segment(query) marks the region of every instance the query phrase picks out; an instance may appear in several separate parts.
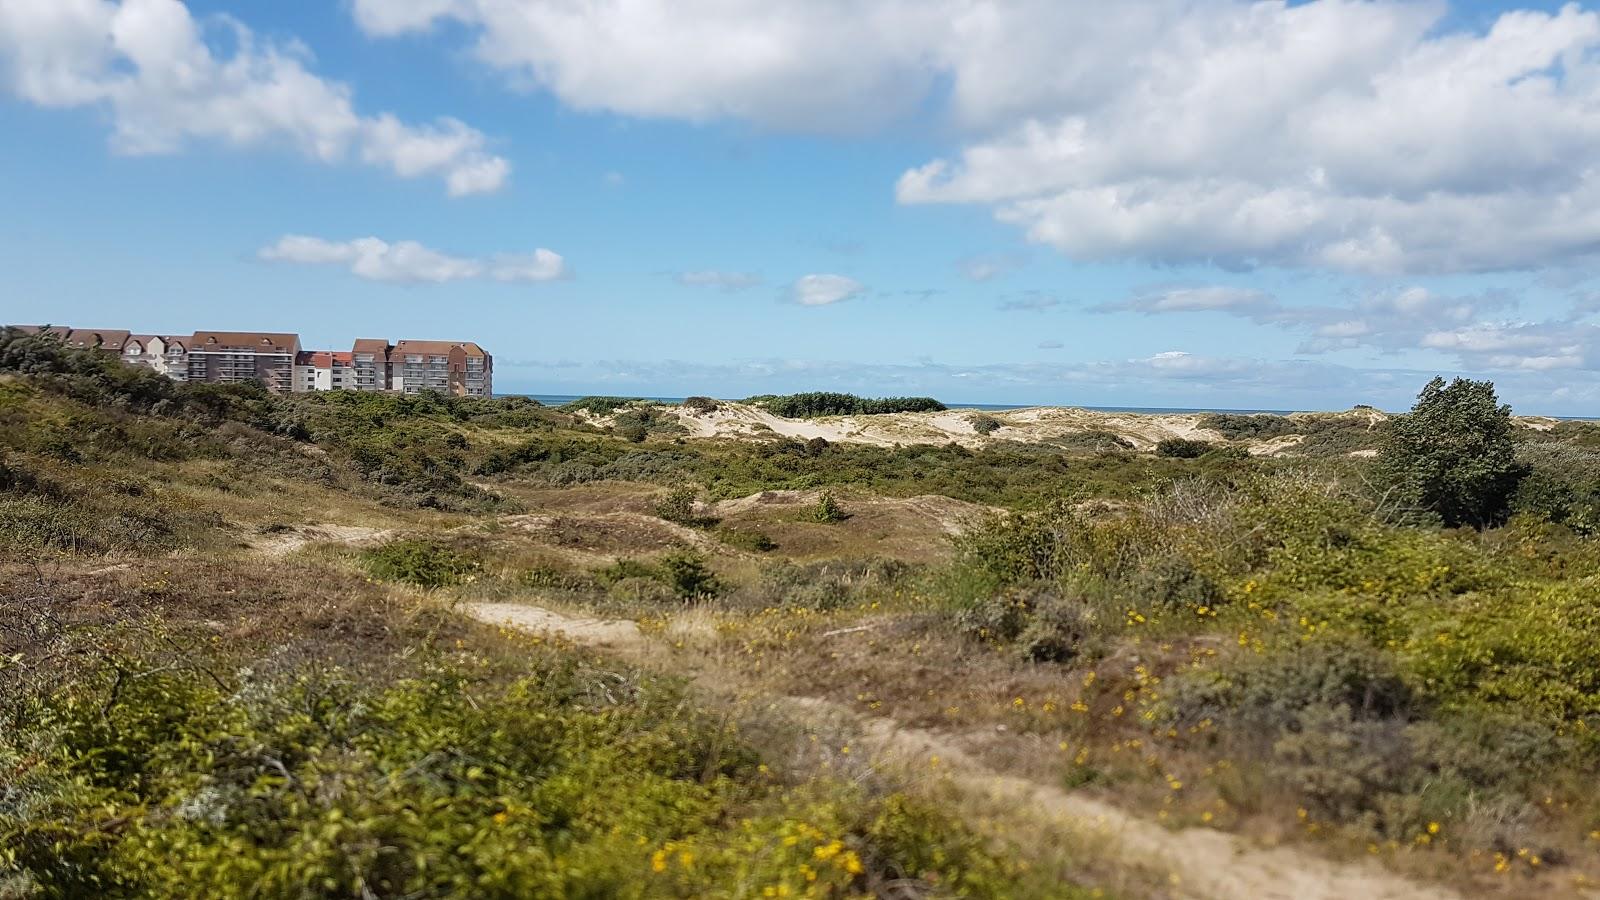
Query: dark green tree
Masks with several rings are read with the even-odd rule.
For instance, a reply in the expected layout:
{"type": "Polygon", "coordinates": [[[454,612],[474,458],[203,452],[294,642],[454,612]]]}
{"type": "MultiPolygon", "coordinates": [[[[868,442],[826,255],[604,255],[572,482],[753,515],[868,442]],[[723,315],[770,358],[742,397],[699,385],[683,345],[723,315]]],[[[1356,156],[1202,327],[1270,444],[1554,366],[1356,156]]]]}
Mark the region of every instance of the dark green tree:
{"type": "Polygon", "coordinates": [[[1380,453],[1379,467],[1396,500],[1405,505],[1437,514],[1446,526],[1468,525],[1479,528],[1500,524],[1508,515],[1512,498],[1528,470],[1516,457],[1516,441],[1510,406],[1499,403],[1492,382],[1456,378],[1448,384],[1437,376],[1424,387],[1410,413],[1393,422],[1380,453]]]}

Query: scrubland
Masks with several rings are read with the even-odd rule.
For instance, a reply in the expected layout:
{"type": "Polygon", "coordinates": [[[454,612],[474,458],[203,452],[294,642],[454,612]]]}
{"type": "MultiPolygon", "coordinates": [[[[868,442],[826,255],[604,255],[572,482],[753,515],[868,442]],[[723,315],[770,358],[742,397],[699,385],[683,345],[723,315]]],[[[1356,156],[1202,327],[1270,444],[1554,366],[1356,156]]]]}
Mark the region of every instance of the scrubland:
{"type": "MultiPolygon", "coordinates": [[[[1103,420],[1027,442],[977,421],[971,444],[849,443],[760,433],[698,438],[684,419],[723,414],[717,400],[670,408],[615,400],[551,410],[530,401],[336,394],[271,397],[258,389],[181,386],[34,338],[4,335],[0,358],[0,896],[546,896],[550,897],[1589,896],[1600,873],[1600,544],[1600,427],[1506,420],[1508,457],[1479,471],[1401,463],[1432,415],[1216,416],[1161,441],[1128,439],[1103,420]]],[[[797,416],[874,407],[811,394],[780,408],[797,416]]]]}

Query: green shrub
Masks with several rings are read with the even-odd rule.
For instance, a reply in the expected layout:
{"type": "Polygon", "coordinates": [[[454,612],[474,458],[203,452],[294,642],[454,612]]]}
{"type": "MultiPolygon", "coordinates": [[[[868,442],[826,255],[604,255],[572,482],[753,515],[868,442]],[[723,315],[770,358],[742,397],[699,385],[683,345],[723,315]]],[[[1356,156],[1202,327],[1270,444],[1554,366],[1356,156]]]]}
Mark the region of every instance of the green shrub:
{"type": "Polygon", "coordinates": [[[713,533],[722,542],[732,547],[752,552],[764,553],[776,549],[778,545],[771,537],[762,531],[724,526],[716,529],[713,533]]]}
{"type": "Polygon", "coordinates": [[[1232,440],[1260,440],[1297,433],[1298,429],[1295,421],[1285,416],[1273,414],[1230,414],[1214,413],[1202,416],[1198,421],[1198,427],[1216,431],[1226,438],[1232,440]]]}
{"type": "Polygon", "coordinates": [[[1213,580],[1197,570],[1189,560],[1177,554],[1166,554],[1144,562],[1123,581],[1130,599],[1142,608],[1168,612],[1181,610],[1216,609],[1224,600],[1223,592],[1213,580]]]}
{"type": "Polygon", "coordinates": [[[810,513],[811,520],[820,523],[828,524],[841,522],[849,518],[849,514],[845,512],[830,492],[824,491],[819,496],[810,513]]]}
{"type": "Polygon", "coordinates": [[[480,568],[475,560],[441,544],[425,540],[400,540],[363,552],[363,559],[369,572],[376,578],[403,582],[426,588],[436,588],[458,584],[473,579],[480,568]]]}
{"type": "Polygon", "coordinates": [[[695,488],[688,486],[681,486],[671,489],[657,500],[653,507],[655,515],[667,521],[690,526],[702,524],[702,519],[697,514],[695,508],[698,493],[695,488]]]}
{"type": "Polygon", "coordinates": [[[1527,470],[1516,458],[1516,442],[1510,407],[1499,403],[1492,382],[1457,378],[1447,385],[1441,377],[1426,384],[1411,412],[1391,423],[1379,458],[1380,472],[1404,504],[1436,514],[1447,526],[1469,525],[1481,528],[1502,523],[1510,512],[1511,500],[1527,470]]]}
{"type": "Polygon", "coordinates": [[[1043,585],[1027,585],[1010,588],[980,599],[956,614],[957,628],[972,638],[998,646],[1010,646],[1021,659],[1037,662],[1068,662],[1079,656],[1090,631],[1090,615],[1084,603],[1065,599],[1051,587],[1043,585]]]}
{"type": "Polygon", "coordinates": [[[686,409],[699,414],[705,414],[718,411],[721,407],[721,403],[717,400],[709,397],[699,396],[692,396],[685,399],[682,404],[686,409]]]}
{"type": "Polygon", "coordinates": [[[1180,459],[1192,459],[1201,457],[1214,448],[1211,443],[1205,441],[1181,438],[1169,438],[1158,442],[1155,448],[1156,455],[1167,458],[1180,459]]]}
{"type": "Polygon", "coordinates": [[[692,551],[673,551],[663,556],[658,563],[663,582],[682,600],[691,600],[712,597],[721,591],[721,586],[715,575],[707,568],[705,557],[692,551]]]}
{"type": "Polygon", "coordinates": [[[975,433],[986,436],[992,434],[1003,427],[1003,423],[994,416],[982,413],[975,413],[967,417],[967,421],[975,433]]]}

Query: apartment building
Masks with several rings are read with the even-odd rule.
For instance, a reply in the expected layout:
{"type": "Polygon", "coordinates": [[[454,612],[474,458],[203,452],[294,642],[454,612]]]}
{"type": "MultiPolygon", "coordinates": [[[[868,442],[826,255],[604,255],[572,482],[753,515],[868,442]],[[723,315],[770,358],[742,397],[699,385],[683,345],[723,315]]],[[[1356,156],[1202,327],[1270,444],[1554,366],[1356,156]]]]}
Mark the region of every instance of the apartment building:
{"type": "Polygon", "coordinates": [[[408,394],[433,391],[471,397],[492,397],[492,357],[476,343],[416,340],[401,340],[395,344],[389,355],[391,367],[391,389],[408,394]]]}
{"type": "Polygon", "coordinates": [[[382,391],[391,389],[392,378],[391,374],[390,353],[391,348],[387,339],[356,339],[353,345],[352,354],[352,362],[354,374],[354,390],[382,391]]]}
{"type": "Polygon", "coordinates": [[[293,389],[294,363],[300,351],[299,335],[286,333],[196,331],[187,347],[187,381],[229,383],[260,381],[269,391],[286,393],[293,389]]]}
{"type": "Polygon", "coordinates": [[[472,397],[492,397],[492,356],[474,342],[416,340],[356,339],[350,352],[302,350],[297,333],[199,331],[187,336],[140,334],[110,329],[75,329],[64,326],[6,326],[29,333],[51,333],[69,346],[114,354],[125,363],[147,367],[176,380],[221,383],[259,381],[272,391],[281,393],[336,390],[390,391],[414,395],[429,391],[472,397]]]}
{"type": "Polygon", "coordinates": [[[123,345],[121,359],[126,363],[150,368],[175,380],[186,381],[188,377],[187,345],[191,339],[187,336],[171,336],[132,334],[123,345]]]}
{"type": "Polygon", "coordinates": [[[343,390],[356,390],[356,379],[352,353],[328,351],[301,351],[296,358],[293,390],[297,392],[343,390]]]}

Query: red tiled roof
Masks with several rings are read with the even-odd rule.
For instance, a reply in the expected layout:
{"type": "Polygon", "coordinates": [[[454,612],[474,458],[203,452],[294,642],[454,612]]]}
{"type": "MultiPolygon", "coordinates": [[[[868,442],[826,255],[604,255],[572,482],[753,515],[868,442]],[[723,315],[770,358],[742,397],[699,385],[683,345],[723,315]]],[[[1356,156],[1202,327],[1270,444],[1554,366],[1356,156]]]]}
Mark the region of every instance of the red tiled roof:
{"type": "Polygon", "coordinates": [[[351,367],[353,354],[349,352],[323,351],[301,351],[296,357],[296,365],[320,368],[345,367],[351,367]]]}
{"type": "Polygon", "coordinates": [[[438,355],[447,355],[453,350],[458,348],[464,351],[466,355],[481,357],[487,356],[480,346],[473,342],[435,341],[423,340],[401,340],[396,342],[395,353],[414,353],[438,355]]]}
{"type": "Polygon", "coordinates": [[[196,331],[188,349],[193,352],[235,350],[247,350],[264,353],[286,354],[296,352],[298,348],[298,335],[290,333],[243,332],[196,331]]]}
{"type": "Polygon", "coordinates": [[[83,349],[92,349],[96,348],[120,353],[131,334],[126,330],[104,329],[73,329],[65,339],[68,346],[83,349]]]}

